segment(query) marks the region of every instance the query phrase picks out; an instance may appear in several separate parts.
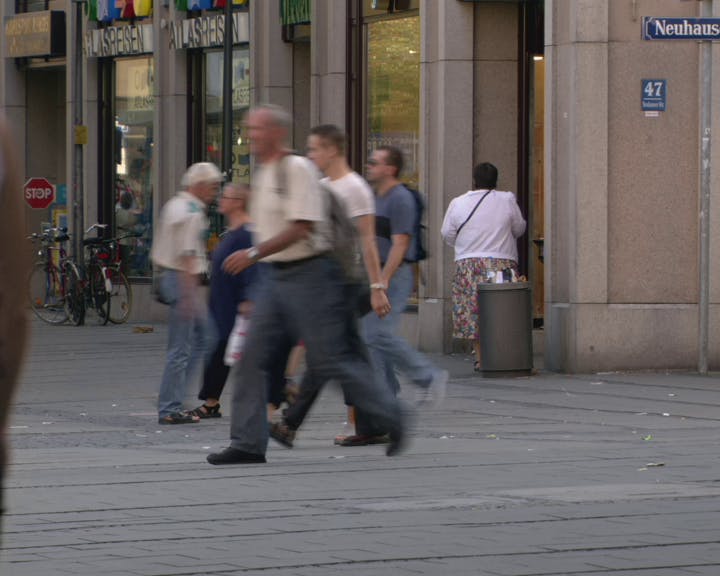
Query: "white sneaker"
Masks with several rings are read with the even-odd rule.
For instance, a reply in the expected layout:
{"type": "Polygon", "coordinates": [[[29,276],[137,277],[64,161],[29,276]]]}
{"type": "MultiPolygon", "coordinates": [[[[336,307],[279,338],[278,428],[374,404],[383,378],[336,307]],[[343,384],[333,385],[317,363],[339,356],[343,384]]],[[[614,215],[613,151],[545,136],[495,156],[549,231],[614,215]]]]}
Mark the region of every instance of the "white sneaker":
{"type": "Polygon", "coordinates": [[[427,404],[435,408],[441,405],[446,395],[447,384],[449,377],[448,371],[443,369],[439,369],[434,372],[433,377],[428,388],[419,392],[417,398],[417,404],[422,405],[427,404]]]}

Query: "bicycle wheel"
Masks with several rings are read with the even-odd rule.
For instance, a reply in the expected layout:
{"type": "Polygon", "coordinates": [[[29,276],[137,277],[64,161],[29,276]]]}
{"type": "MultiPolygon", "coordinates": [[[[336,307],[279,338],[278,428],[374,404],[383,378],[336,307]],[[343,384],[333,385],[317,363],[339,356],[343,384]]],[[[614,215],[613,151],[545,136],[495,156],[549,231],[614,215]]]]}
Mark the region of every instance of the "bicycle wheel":
{"type": "Polygon", "coordinates": [[[88,281],[89,285],[88,302],[89,306],[86,306],[86,320],[94,315],[94,320],[103,326],[108,323],[111,304],[109,294],[106,287],[105,276],[101,267],[97,266],[91,266],[88,271],[88,281]],[[90,315],[91,310],[95,313],[90,315]]]}
{"type": "Polygon", "coordinates": [[[76,266],[70,262],[66,262],[63,267],[63,276],[65,300],[65,309],[68,319],[73,325],[78,326],[84,322],[85,309],[84,302],[84,292],[82,280],[76,266]]]}
{"type": "Polygon", "coordinates": [[[64,293],[58,269],[52,264],[44,262],[37,262],[32,269],[29,280],[28,294],[32,310],[38,318],[50,324],[61,324],[67,320],[64,302],[64,293]]]}
{"type": "Polygon", "coordinates": [[[132,293],[130,284],[124,274],[117,268],[107,268],[106,272],[111,284],[110,297],[111,305],[110,303],[109,321],[115,324],[120,324],[126,322],[130,314],[132,303],[132,293]]]}

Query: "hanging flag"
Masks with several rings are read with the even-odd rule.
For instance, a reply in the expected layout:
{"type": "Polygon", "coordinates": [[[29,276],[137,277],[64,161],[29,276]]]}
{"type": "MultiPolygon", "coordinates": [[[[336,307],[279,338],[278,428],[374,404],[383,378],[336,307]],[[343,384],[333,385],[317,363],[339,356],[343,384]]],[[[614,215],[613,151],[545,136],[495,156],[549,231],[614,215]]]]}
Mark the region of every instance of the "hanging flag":
{"type": "Polygon", "coordinates": [[[130,19],[135,18],[134,4],[132,0],[115,0],[115,6],[120,12],[120,19],[130,19]]]}
{"type": "Polygon", "coordinates": [[[135,13],[137,17],[146,17],[151,16],[152,12],[153,6],[152,0],[134,0],[134,7],[135,13]]]}
{"type": "Polygon", "coordinates": [[[120,10],[116,7],[115,0],[97,0],[97,20],[103,22],[108,22],[120,18],[120,10]]]}

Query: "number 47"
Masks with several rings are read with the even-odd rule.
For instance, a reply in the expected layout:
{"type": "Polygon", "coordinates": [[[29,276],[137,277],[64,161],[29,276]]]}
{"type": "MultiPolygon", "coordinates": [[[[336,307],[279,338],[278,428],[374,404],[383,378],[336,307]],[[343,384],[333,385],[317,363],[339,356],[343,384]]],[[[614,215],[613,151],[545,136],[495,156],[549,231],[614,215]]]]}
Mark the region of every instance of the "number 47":
{"type": "Polygon", "coordinates": [[[647,97],[654,97],[659,98],[663,96],[664,81],[655,81],[649,80],[645,82],[644,92],[647,97]]]}

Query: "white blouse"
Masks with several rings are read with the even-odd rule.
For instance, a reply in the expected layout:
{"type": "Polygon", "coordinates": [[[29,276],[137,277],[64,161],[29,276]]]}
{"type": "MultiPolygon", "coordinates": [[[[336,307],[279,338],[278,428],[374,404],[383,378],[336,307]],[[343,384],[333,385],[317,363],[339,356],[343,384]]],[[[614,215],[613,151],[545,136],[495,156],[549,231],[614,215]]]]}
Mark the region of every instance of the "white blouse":
{"type": "Polygon", "coordinates": [[[516,239],[526,231],[526,222],[521,213],[514,194],[510,192],[492,190],[459,233],[456,232],[488,189],[470,191],[452,200],[445,215],[441,231],[442,236],[446,243],[455,248],[455,261],[467,258],[490,258],[518,260],[518,256],[516,239]]]}

